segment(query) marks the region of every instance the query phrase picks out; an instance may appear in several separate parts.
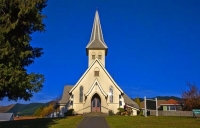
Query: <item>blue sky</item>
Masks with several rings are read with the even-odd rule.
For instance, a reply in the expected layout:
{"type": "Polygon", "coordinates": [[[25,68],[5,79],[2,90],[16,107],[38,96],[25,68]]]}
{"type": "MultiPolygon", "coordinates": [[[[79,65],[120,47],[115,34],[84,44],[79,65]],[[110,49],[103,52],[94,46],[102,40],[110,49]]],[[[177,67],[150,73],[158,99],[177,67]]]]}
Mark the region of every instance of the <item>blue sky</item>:
{"type": "MultiPolygon", "coordinates": [[[[48,5],[42,13],[48,16],[44,21],[47,30],[43,33],[36,33],[32,34],[32,40],[31,44],[36,47],[42,47],[44,52],[43,56],[35,60],[35,63],[28,67],[28,72],[37,72],[45,75],[46,80],[42,90],[34,95],[29,102],[19,101],[19,103],[40,102],[45,102],[54,99],[62,94],[64,85],[75,84],[88,67],[88,60],[85,48],[89,41],[96,9],[98,9],[100,17],[101,25],[105,41],[108,47],[108,54],[106,58],[106,68],[110,74],[121,88],[131,97],[144,97],[167,96],[180,96],[181,91],[187,89],[186,82],[195,82],[200,89],[200,0],[110,0],[61,0],[57,1],[53,0],[49,0],[48,5]]],[[[0,104],[7,105],[16,102],[10,102],[5,98],[0,104]]]]}

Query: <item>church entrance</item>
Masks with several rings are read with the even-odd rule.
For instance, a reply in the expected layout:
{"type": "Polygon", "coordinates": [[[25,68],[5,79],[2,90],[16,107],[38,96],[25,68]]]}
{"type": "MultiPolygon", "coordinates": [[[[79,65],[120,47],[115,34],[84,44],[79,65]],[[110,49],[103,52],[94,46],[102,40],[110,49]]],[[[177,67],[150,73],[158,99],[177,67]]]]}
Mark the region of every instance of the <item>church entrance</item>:
{"type": "Polygon", "coordinates": [[[91,101],[91,111],[94,112],[100,112],[101,110],[101,100],[99,95],[98,94],[94,94],[91,101]]]}

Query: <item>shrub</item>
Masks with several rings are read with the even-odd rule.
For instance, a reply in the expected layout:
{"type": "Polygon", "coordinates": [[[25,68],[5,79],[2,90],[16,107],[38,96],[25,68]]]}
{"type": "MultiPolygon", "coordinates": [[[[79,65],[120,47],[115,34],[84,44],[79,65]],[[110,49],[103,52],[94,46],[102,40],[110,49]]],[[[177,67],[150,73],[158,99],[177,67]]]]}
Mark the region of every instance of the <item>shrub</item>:
{"type": "Polygon", "coordinates": [[[69,109],[68,111],[63,114],[66,116],[73,116],[74,114],[74,109],[69,109]]]}
{"type": "Polygon", "coordinates": [[[125,109],[121,108],[116,109],[118,110],[117,115],[121,115],[122,112],[124,112],[124,110],[125,109]]]}
{"type": "Polygon", "coordinates": [[[112,110],[109,110],[108,114],[109,116],[113,116],[114,114],[112,110]]]}

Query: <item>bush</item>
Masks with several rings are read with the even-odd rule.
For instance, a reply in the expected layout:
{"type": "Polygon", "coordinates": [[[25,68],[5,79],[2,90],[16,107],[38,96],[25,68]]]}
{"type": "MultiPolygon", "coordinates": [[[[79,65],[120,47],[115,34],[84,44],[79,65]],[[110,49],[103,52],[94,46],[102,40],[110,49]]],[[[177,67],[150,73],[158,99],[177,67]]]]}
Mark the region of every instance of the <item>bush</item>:
{"type": "Polygon", "coordinates": [[[112,110],[109,110],[108,114],[109,116],[113,116],[114,114],[112,110]]]}
{"type": "Polygon", "coordinates": [[[73,116],[74,114],[74,109],[69,109],[68,111],[63,114],[66,116],[73,116]]]}
{"type": "Polygon", "coordinates": [[[121,115],[122,112],[124,112],[124,110],[125,109],[121,108],[116,109],[118,110],[117,115],[121,115]]]}

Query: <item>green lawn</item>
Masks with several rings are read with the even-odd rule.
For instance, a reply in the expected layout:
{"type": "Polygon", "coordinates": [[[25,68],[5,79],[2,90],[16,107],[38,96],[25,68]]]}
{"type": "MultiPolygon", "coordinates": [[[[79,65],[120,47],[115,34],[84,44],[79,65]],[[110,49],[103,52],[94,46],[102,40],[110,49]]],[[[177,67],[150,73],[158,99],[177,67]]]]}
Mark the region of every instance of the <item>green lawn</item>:
{"type": "Polygon", "coordinates": [[[82,116],[71,116],[73,117],[59,118],[55,119],[43,118],[36,119],[22,120],[12,121],[4,122],[0,122],[0,128],[76,128],[79,123],[80,123],[83,118],[82,116]]]}
{"type": "MultiPolygon", "coordinates": [[[[184,117],[159,117],[151,116],[147,117],[139,116],[132,117],[134,116],[107,116],[106,119],[108,123],[111,128],[141,128],[139,127],[148,128],[200,128],[200,118],[184,117]]],[[[42,118],[38,119],[21,120],[15,121],[4,122],[0,122],[0,128],[76,128],[83,118],[83,116],[74,116],[70,117],[53,119],[42,118]]]]}
{"type": "Polygon", "coordinates": [[[166,117],[162,116],[158,117],[152,116],[146,117],[146,118],[142,116],[134,116],[136,117],[128,116],[107,116],[106,119],[108,123],[111,128],[141,128],[139,127],[148,128],[200,128],[200,118],[184,117],[166,117]]]}

